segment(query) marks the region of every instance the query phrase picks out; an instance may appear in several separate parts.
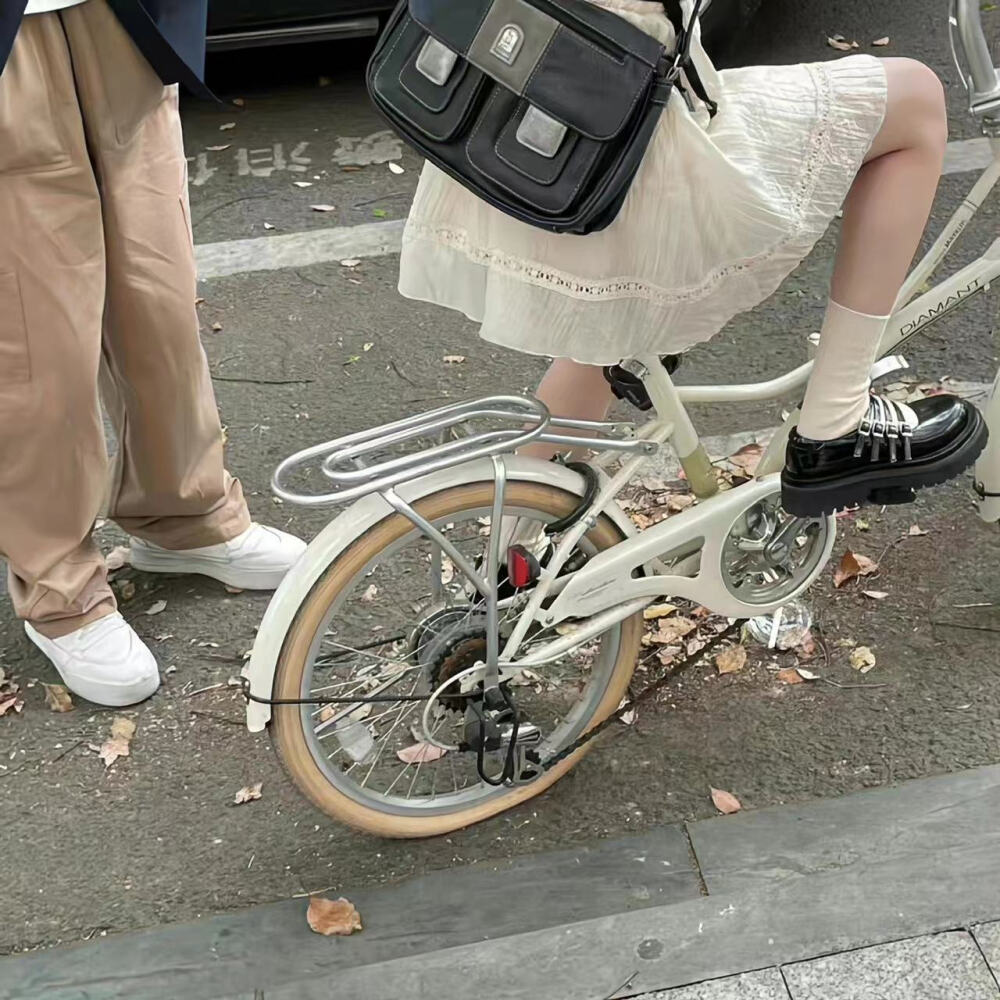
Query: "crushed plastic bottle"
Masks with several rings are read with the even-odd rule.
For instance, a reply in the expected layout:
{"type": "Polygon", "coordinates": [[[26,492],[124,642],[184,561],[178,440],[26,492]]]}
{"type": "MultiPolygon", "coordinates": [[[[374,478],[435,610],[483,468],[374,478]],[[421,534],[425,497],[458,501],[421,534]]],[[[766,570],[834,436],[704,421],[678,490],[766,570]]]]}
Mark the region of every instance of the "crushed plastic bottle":
{"type": "Polygon", "coordinates": [[[337,739],[347,755],[354,761],[358,763],[369,763],[374,756],[375,746],[375,741],[368,726],[362,722],[345,717],[339,720],[334,727],[337,739]]]}
{"type": "Polygon", "coordinates": [[[803,601],[794,600],[777,609],[773,614],[758,616],[748,620],[743,630],[745,638],[761,644],[770,649],[788,650],[799,647],[808,637],[813,620],[812,612],[803,601]]]}

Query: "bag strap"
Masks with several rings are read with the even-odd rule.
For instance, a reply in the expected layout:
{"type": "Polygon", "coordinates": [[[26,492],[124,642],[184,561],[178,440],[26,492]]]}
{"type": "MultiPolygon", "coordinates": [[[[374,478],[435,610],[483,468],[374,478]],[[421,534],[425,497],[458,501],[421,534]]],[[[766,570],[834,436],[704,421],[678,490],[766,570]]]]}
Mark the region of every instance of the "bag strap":
{"type": "Polygon", "coordinates": [[[695,0],[690,19],[686,27],[683,22],[683,14],[679,0],[661,0],[668,17],[675,26],[676,36],[676,48],[673,66],[682,70],[691,89],[707,109],[711,119],[717,114],[718,104],[710,97],[690,56],[690,48],[703,0],[695,0]]]}

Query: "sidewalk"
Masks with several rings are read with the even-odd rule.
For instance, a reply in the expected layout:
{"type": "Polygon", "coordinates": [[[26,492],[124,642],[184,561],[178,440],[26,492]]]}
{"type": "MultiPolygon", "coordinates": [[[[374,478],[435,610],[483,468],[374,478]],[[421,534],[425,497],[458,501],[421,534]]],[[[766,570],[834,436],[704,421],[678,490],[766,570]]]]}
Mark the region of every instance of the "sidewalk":
{"type": "Polygon", "coordinates": [[[304,920],[305,901],[297,900],[0,962],[0,1000],[340,1000],[469,1000],[599,1000],[662,997],[678,1000],[880,1000],[983,1000],[1000,997],[1000,845],[1000,765],[796,807],[786,806],[661,829],[581,850],[538,855],[529,863],[466,867],[351,896],[365,919],[365,931],[347,939],[325,939],[310,933],[304,920]]]}

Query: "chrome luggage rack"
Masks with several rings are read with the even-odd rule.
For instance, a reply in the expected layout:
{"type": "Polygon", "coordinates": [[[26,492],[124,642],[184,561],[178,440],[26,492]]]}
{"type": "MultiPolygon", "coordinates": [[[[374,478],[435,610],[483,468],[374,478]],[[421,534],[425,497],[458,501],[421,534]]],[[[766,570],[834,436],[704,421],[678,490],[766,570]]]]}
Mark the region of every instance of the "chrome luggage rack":
{"type": "Polygon", "coordinates": [[[636,438],[634,425],[627,422],[602,422],[553,417],[543,402],[526,395],[497,395],[448,405],[307,448],[283,460],[272,477],[272,490],[282,500],[302,506],[318,506],[347,502],[459,464],[516,450],[530,442],[550,442],[577,448],[652,453],[659,445],[636,438]],[[335,488],[329,492],[302,492],[289,484],[294,473],[307,478],[318,469],[335,488]]]}

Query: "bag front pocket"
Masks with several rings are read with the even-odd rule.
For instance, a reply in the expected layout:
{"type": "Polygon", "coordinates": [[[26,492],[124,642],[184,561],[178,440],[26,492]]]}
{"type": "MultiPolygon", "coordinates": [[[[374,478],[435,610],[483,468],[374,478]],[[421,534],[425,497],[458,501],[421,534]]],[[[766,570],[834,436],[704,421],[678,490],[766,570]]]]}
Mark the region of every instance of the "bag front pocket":
{"type": "Polygon", "coordinates": [[[27,337],[27,331],[17,275],[13,272],[0,272],[0,385],[8,385],[24,383],[30,381],[30,367],[27,337]]]}

